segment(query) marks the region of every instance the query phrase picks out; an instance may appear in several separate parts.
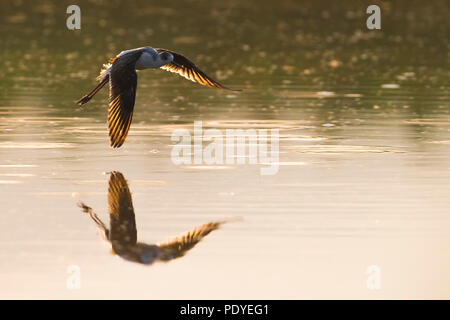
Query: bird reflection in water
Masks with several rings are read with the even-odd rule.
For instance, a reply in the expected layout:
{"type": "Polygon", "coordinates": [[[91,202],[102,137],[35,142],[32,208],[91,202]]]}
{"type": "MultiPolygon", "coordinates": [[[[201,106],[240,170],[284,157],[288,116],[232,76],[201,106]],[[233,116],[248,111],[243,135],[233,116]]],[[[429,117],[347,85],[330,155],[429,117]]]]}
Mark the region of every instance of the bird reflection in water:
{"type": "Polygon", "coordinates": [[[108,202],[110,217],[110,230],[106,226],[90,207],[81,202],[77,205],[90,216],[100,230],[102,235],[112,245],[112,252],[126,260],[143,264],[151,264],[157,261],[161,261],[165,262],[182,257],[197,244],[207,235],[211,232],[219,228],[225,221],[207,223],[193,229],[167,242],[158,244],[149,244],[138,242],[135,215],[133,207],[131,194],[129,190],[127,182],[121,172],[110,172],[108,195],[108,202]]]}

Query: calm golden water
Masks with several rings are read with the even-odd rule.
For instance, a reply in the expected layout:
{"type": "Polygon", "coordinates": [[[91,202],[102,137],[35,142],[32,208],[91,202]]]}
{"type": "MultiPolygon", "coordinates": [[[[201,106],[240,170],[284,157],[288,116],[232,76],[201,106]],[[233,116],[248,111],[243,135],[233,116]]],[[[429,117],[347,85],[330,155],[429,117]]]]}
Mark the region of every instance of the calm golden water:
{"type": "Polygon", "coordinates": [[[66,4],[58,1],[13,1],[0,4],[0,294],[0,298],[265,298],[270,299],[335,298],[450,298],[450,107],[448,19],[450,8],[449,2],[390,1],[315,2],[283,1],[188,1],[176,4],[141,1],[79,1],[82,14],[81,30],[70,31],[65,27],[66,4]],[[108,93],[105,89],[83,108],[73,103],[92,88],[101,65],[122,50],[146,45],[171,49],[185,54],[207,73],[227,85],[244,89],[237,94],[201,87],[167,72],[154,70],[140,72],[133,123],[125,145],[119,149],[109,149],[106,119],[108,93]],[[176,165],[170,160],[173,130],[184,128],[192,131],[195,120],[202,120],[205,128],[279,128],[280,167],[276,176],[260,176],[260,165],[176,165]],[[118,211],[110,216],[111,170],[122,174],[129,188],[133,211],[118,211]],[[225,221],[184,247],[181,255],[163,245],[187,232],[208,224],[225,221]],[[123,240],[113,256],[110,242],[102,240],[95,222],[76,205],[79,201],[90,207],[109,230],[123,240]],[[367,5],[379,3],[382,10],[382,30],[368,31],[365,24],[367,5]],[[149,265],[135,262],[133,254],[145,247],[146,252],[162,254],[149,265]],[[367,288],[369,266],[377,266],[381,272],[379,290],[367,288]],[[80,273],[80,288],[67,288],[74,265],[80,273]],[[117,234],[117,220],[135,227],[117,234]],[[143,245],[128,246],[129,236],[143,245]]]}

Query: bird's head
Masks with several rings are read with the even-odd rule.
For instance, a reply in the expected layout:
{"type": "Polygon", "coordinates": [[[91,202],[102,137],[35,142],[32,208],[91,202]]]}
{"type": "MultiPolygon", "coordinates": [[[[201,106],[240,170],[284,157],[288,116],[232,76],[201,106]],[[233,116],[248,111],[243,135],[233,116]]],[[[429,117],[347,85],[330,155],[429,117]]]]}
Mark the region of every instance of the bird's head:
{"type": "Polygon", "coordinates": [[[157,58],[159,63],[161,63],[161,66],[171,63],[174,59],[173,55],[169,52],[164,51],[160,53],[159,53],[157,58]]]}

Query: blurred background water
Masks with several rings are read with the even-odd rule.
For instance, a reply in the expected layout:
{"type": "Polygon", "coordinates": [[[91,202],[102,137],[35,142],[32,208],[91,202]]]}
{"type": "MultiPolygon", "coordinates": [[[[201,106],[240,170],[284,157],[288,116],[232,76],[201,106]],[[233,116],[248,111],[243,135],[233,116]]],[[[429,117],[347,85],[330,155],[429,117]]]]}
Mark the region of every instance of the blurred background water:
{"type": "Polygon", "coordinates": [[[77,1],[81,9],[81,30],[69,31],[66,24],[68,2],[60,1],[12,1],[0,4],[0,228],[0,298],[290,298],[450,298],[450,171],[449,26],[450,6],[448,1],[229,1],[77,1]],[[167,72],[155,70],[140,72],[133,123],[124,147],[114,150],[109,147],[106,120],[108,92],[104,90],[82,108],[74,102],[93,88],[100,66],[122,50],[144,46],[168,48],[186,55],[208,74],[228,86],[242,88],[244,92],[234,93],[202,87],[167,72]],[[154,243],[164,241],[204,223],[234,219],[209,235],[181,259],[144,267],[110,254],[110,248],[99,240],[94,223],[75,205],[81,200],[88,205],[108,224],[108,171],[122,171],[132,192],[139,241],[154,243]],[[202,120],[206,128],[278,128],[280,132],[280,170],[275,176],[260,176],[260,165],[176,166],[170,159],[172,131],[179,128],[193,129],[194,120],[202,120]],[[366,7],[372,3],[381,6],[382,30],[366,29],[366,7]],[[381,269],[381,289],[368,290],[366,269],[374,264],[381,269]],[[69,290],[66,285],[70,264],[81,268],[81,288],[69,290]]]}

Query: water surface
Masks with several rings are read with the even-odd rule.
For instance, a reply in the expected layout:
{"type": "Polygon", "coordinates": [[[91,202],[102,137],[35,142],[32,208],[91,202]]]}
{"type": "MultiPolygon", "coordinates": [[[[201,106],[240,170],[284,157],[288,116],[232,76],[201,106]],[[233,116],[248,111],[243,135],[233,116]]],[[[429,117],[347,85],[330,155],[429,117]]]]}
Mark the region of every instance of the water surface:
{"type": "Polygon", "coordinates": [[[1,3],[0,120],[0,298],[247,298],[288,299],[311,298],[450,298],[450,123],[448,18],[450,10],[448,2],[382,1],[382,30],[370,31],[365,28],[367,1],[355,1],[350,3],[281,1],[220,2],[188,1],[183,4],[109,1],[81,1],[82,29],[74,32],[65,28],[65,4],[56,1],[1,3]],[[133,123],[124,147],[109,149],[106,122],[108,92],[103,91],[82,108],[73,103],[95,86],[95,78],[102,64],[121,50],[148,45],[180,51],[196,62],[204,71],[230,87],[241,87],[244,92],[232,93],[199,86],[166,72],[155,70],[140,72],[133,123]],[[176,165],[171,161],[172,131],[182,128],[192,131],[195,120],[202,120],[205,128],[279,128],[280,166],[276,176],[260,176],[261,165],[176,165]],[[210,222],[229,221],[210,233],[183,256],[173,260],[144,265],[111,253],[111,245],[96,234],[97,226],[76,204],[81,201],[92,208],[109,228],[108,188],[111,171],[121,172],[131,191],[138,241],[154,245],[210,222]],[[381,270],[381,290],[368,290],[366,268],[376,264],[381,270]],[[66,285],[71,265],[81,268],[81,289],[68,289],[66,285]]]}

